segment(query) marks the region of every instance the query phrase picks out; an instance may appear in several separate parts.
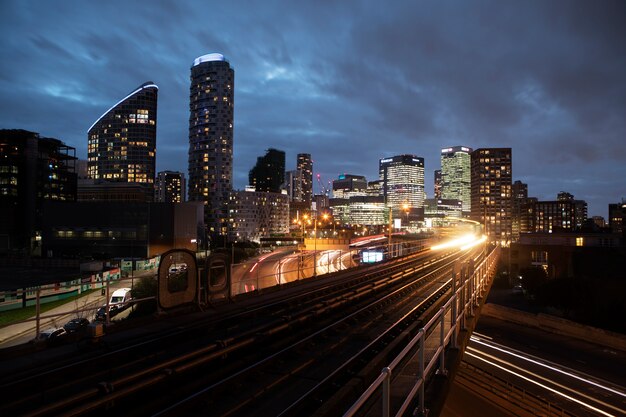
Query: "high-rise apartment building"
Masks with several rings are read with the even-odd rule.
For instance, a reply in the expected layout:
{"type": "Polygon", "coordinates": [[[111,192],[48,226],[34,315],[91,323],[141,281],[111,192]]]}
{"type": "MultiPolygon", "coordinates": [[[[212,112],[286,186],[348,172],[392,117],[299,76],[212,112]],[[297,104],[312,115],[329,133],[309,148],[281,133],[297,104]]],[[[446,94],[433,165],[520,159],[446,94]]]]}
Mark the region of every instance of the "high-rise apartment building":
{"type": "Polygon", "coordinates": [[[587,203],[582,200],[575,200],[572,194],[562,192],[558,194],[556,201],[538,201],[534,203],[534,231],[541,233],[550,233],[572,231],[580,229],[587,218],[587,203]]]}
{"type": "Polygon", "coordinates": [[[42,255],[38,252],[42,220],[42,208],[45,201],[63,201],[72,202],[76,200],[77,181],[75,148],[66,145],[58,139],[42,137],[37,133],[24,130],[2,129],[0,133],[0,253],[9,250],[21,250],[29,255],[33,254],[42,255]]]}
{"type": "Polygon", "coordinates": [[[233,166],[234,81],[234,71],[221,53],[212,53],[195,58],[191,68],[189,133],[188,178],[189,189],[188,196],[189,201],[202,201],[205,205],[205,221],[210,235],[226,236],[228,228],[228,203],[232,188],[233,166]]]}
{"type": "Polygon", "coordinates": [[[304,203],[310,207],[312,202],[313,196],[313,162],[310,154],[306,153],[301,153],[297,155],[297,170],[301,171],[302,180],[302,195],[301,199],[304,203]]]}
{"type": "Polygon", "coordinates": [[[162,171],[158,173],[155,185],[155,202],[181,203],[186,201],[186,181],[184,173],[175,171],[162,171]]]}
{"type": "Polygon", "coordinates": [[[229,231],[229,240],[234,242],[239,241],[252,241],[259,242],[261,238],[287,234],[290,226],[289,215],[289,199],[286,194],[270,192],[259,192],[246,190],[231,192],[229,205],[231,224],[229,231]]]}
{"type": "Polygon", "coordinates": [[[405,212],[404,206],[410,210],[423,207],[425,197],[424,188],[424,159],[413,155],[399,155],[394,157],[379,159],[379,177],[384,187],[382,187],[387,207],[393,209],[393,214],[399,216],[405,212]]]}
{"type": "Polygon", "coordinates": [[[485,231],[490,241],[506,247],[511,243],[512,230],[512,148],[482,148],[472,151],[471,156],[471,218],[485,225],[485,231]]]}
{"type": "Polygon", "coordinates": [[[285,180],[285,152],[271,148],[266,151],[265,155],[257,158],[257,163],[249,172],[249,184],[255,188],[259,192],[269,192],[280,193],[285,180]]]}
{"type": "Polygon", "coordinates": [[[149,81],[140,86],[113,106],[94,122],[88,130],[88,177],[98,183],[123,183],[138,184],[144,189],[147,196],[146,200],[151,202],[153,195],[153,184],[155,176],[158,87],[153,82],[149,81]]]}
{"type": "Polygon", "coordinates": [[[463,205],[463,212],[469,214],[471,210],[471,156],[472,149],[464,146],[456,146],[441,149],[441,199],[450,199],[461,200],[463,205]]]}
{"type": "Polygon", "coordinates": [[[620,203],[609,204],[608,208],[609,214],[609,227],[613,233],[623,233],[626,237],[626,200],[622,198],[622,202],[620,203]]]}

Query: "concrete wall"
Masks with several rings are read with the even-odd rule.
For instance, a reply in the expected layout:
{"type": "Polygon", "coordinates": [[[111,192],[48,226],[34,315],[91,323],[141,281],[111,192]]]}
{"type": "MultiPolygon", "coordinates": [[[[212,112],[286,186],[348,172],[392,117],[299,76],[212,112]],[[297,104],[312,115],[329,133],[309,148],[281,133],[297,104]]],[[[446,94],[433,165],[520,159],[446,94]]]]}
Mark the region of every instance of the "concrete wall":
{"type": "Polygon", "coordinates": [[[608,331],[584,325],[551,315],[529,313],[507,307],[489,303],[484,305],[480,314],[526,326],[533,327],[552,333],[575,338],[599,345],[626,352],[626,335],[608,331]]]}

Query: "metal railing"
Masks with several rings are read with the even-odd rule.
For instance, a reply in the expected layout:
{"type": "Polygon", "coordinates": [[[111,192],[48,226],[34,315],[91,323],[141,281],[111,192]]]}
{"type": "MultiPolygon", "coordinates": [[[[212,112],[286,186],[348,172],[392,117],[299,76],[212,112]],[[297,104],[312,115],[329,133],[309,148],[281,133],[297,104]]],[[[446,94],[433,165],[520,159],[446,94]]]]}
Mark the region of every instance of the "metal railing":
{"type": "Polygon", "coordinates": [[[421,415],[426,414],[424,393],[426,382],[435,369],[442,374],[446,374],[445,361],[445,349],[450,345],[457,348],[457,336],[460,329],[465,328],[466,318],[474,315],[474,310],[478,305],[478,300],[484,293],[495,270],[499,255],[499,247],[497,247],[477,265],[472,265],[472,261],[463,265],[460,271],[452,271],[453,292],[451,297],[394,359],[381,372],[350,408],[345,412],[344,417],[350,417],[357,414],[375,394],[381,392],[382,409],[381,416],[386,417],[393,415],[399,417],[405,414],[417,396],[418,400],[417,412],[421,415]],[[417,365],[417,379],[409,391],[405,394],[403,403],[393,414],[391,401],[393,388],[393,374],[408,363],[417,365]]]}

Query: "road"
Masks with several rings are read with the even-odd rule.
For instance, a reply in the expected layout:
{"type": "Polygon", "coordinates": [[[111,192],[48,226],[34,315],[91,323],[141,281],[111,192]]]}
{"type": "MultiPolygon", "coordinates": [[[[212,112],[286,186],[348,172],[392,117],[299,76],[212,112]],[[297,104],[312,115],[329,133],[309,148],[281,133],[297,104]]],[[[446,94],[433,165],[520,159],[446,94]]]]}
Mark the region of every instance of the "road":
{"type": "MultiPolygon", "coordinates": [[[[78,317],[84,317],[93,321],[96,310],[101,306],[106,304],[106,295],[104,295],[98,290],[54,308],[41,314],[40,330],[61,327],[71,319],[78,317]],[[77,313],[75,310],[86,310],[77,313]]],[[[28,321],[15,324],[0,328],[0,349],[15,346],[26,343],[34,339],[36,335],[36,324],[35,317],[31,317],[28,321]]],[[[130,278],[118,281],[111,281],[109,292],[109,296],[118,288],[130,287],[131,282],[130,278]]],[[[112,318],[112,321],[120,320],[126,317],[130,313],[131,309],[127,309],[112,318]]],[[[155,273],[146,271],[143,273],[138,273],[133,277],[136,279],[142,276],[154,274],[155,273]]]]}
{"type": "Polygon", "coordinates": [[[250,259],[244,263],[233,265],[232,278],[232,295],[244,293],[274,286],[314,276],[314,263],[316,275],[321,275],[347,269],[356,265],[351,256],[350,252],[335,250],[305,251],[301,252],[290,249],[284,249],[250,259]]]}

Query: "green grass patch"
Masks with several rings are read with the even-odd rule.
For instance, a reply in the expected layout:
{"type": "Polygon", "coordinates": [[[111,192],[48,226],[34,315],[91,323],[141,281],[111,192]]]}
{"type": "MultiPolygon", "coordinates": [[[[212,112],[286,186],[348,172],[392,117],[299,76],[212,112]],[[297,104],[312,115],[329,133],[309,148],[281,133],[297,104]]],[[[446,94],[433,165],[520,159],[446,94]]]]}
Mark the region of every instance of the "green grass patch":
{"type": "MultiPolygon", "coordinates": [[[[36,306],[30,306],[28,307],[0,312],[0,325],[6,325],[25,320],[34,317],[36,313],[36,306]]],[[[42,304],[40,306],[40,315],[55,308],[74,301],[94,291],[100,291],[100,289],[93,289],[85,291],[81,293],[64,299],[42,304]]]]}

